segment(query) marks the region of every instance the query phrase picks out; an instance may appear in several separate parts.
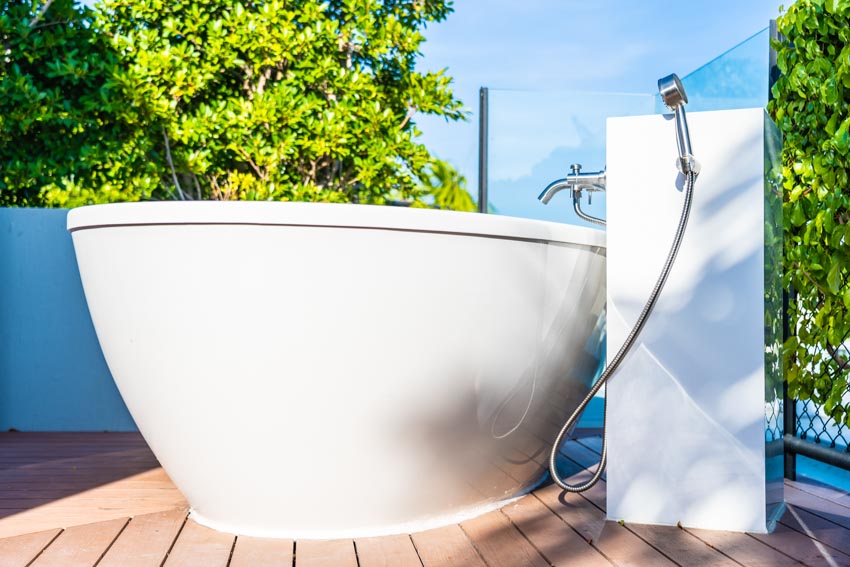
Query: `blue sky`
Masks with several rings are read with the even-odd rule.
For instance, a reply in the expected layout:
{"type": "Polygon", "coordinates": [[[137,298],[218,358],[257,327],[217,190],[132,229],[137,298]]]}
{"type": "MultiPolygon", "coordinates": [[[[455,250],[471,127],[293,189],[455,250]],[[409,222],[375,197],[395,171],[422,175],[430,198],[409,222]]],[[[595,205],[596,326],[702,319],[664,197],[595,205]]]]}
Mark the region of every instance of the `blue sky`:
{"type": "MultiPolygon", "coordinates": [[[[478,88],[485,85],[491,89],[491,182],[530,179],[534,165],[556,157],[558,147],[573,148],[573,153],[562,151],[557,157],[563,161],[564,174],[571,157],[599,160],[605,116],[652,113],[654,103],[643,95],[655,94],[657,79],[674,71],[683,77],[762,29],[779,14],[779,0],[647,1],[595,0],[455,0],[455,12],[445,21],[428,27],[419,68],[435,70],[445,67],[454,79],[454,91],[471,113],[469,123],[449,123],[437,118],[421,116],[416,121],[423,133],[422,140],[437,156],[454,164],[468,179],[470,192],[477,192],[477,168],[478,88]],[[541,119],[554,108],[567,108],[572,119],[549,120],[541,119]],[[524,125],[529,129],[533,123],[538,136],[520,135],[524,125]],[[598,151],[581,151],[583,146],[594,145],[598,151]],[[619,94],[568,94],[572,91],[619,94]],[[560,135],[564,143],[555,144],[560,135]]],[[[584,163],[586,170],[603,168],[605,163],[584,163]]],[[[538,180],[524,192],[536,195],[538,180]]],[[[537,216],[508,207],[507,213],[537,216]]]]}

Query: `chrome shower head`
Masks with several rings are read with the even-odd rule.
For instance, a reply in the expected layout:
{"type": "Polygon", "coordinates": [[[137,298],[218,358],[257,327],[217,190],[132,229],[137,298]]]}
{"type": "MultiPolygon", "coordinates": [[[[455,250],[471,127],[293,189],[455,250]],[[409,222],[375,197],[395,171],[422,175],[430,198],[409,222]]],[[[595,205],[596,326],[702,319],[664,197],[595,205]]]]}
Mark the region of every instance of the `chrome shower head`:
{"type": "Polygon", "coordinates": [[[675,115],[677,144],[679,152],[679,158],[677,164],[680,171],[685,174],[691,173],[698,174],[700,169],[700,165],[692,154],[687,121],[684,106],[689,102],[683,86],[678,76],[674,73],[658,80],[659,93],[663,102],[675,115]]]}
{"type": "Polygon", "coordinates": [[[663,103],[671,110],[675,110],[676,107],[681,106],[688,103],[688,99],[679,77],[674,73],[658,80],[658,88],[663,103]]]}

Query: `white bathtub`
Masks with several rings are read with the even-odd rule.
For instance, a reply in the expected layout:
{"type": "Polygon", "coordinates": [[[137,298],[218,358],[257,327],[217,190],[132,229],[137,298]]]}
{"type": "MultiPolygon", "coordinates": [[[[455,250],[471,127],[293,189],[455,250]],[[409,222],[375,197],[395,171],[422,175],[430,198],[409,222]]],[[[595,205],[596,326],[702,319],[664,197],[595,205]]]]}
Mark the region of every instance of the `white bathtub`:
{"type": "Polygon", "coordinates": [[[92,206],[70,211],[68,219],[89,307],[106,360],[130,412],[161,464],[189,501],[195,521],[223,531],[256,536],[310,538],[356,537],[415,531],[450,523],[486,511],[530,489],[544,478],[547,452],[560,424],[585,394],[600,364],[604,327],[605,285],[605,241],[603,232],[545,222],[478,214],[368,206],[291,203],[171,202],[92,206]]]}

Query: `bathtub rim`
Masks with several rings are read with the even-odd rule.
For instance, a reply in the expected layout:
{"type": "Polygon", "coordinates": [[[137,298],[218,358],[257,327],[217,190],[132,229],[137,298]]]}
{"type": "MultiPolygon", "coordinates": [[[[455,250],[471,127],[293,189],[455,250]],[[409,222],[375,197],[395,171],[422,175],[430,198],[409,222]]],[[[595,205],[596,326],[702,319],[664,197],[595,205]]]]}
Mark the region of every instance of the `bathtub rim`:
{"type": "Polygon", "coordinates": [[[93,229],[138,226],[197,225],[296,226],[301,227],[375,229],[503,238],[513,240],[564,243],[606,248],[606,232],[597,229],[547,221],[498,215],[415,208],[368,205],[296,202],[204,201],[178,202],[174,201],[151,201],[85,206],[69,210],[66,229],[70,232],[93,229]]]}

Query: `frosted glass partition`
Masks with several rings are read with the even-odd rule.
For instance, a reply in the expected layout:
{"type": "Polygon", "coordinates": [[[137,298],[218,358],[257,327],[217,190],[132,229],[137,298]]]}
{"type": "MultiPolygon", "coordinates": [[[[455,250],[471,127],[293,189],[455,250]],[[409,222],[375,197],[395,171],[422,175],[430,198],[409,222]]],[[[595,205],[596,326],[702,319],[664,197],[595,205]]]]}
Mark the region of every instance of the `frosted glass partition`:
{"type": "MultiPolygon", "coordinates": [[[[546,206],[536,198],[549,182],[568,175],[570,163],[581,163],[585,172],[605,168],[605,126],[607,117],[653,114],[655,95],[556,91],[518,91],[490,89],[489,96],[490,109],[488,186],[490,208],[497,214],[540,219],[583,225],[588,225],[573,213],[571,197],[565,192],[557,196],[546,206]]],[[[592,215],[605,217],[605,198],[603,193],[594,193],[592,206],[587,206],[586,197],[582,208],[592,215]]]]}
{"type": "MultiPolygon", "coordinates": [[[[769,30],[765,28],[759,32],[682,78],[689,101],[687,108],[688,112],[718,110],[726,110],[765,107],[768,101],[769,85],[769,30]]],[[[656,101],[656,112],[666,112],[659,97],[656,101]]]]}

